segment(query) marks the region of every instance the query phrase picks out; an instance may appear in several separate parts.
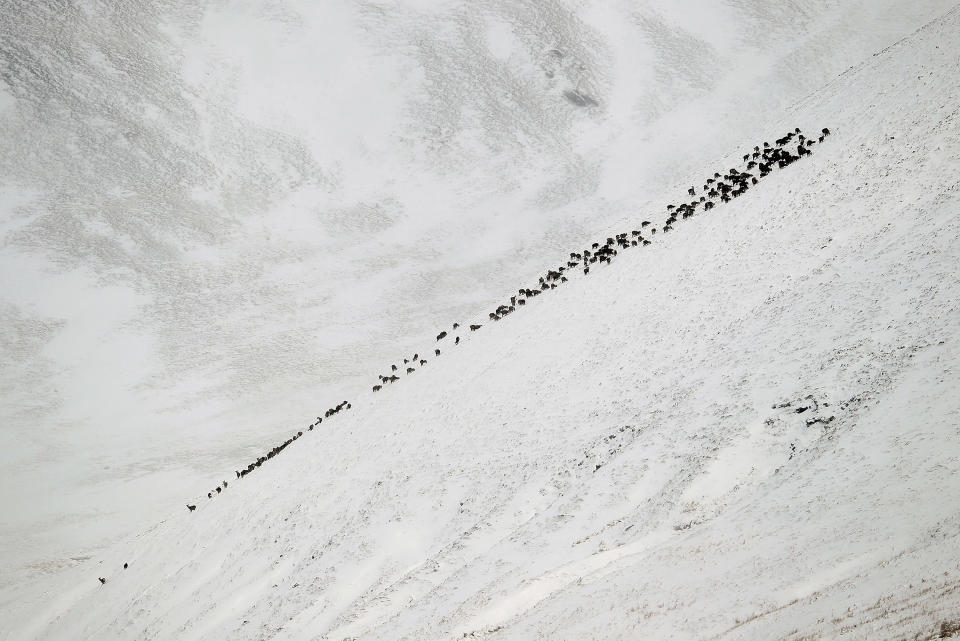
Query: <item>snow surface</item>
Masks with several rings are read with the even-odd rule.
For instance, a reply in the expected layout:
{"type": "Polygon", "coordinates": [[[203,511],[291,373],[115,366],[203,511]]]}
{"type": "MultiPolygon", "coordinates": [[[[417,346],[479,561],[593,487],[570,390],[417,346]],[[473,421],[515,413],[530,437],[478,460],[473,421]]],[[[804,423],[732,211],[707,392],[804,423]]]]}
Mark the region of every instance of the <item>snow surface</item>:
{"type": "Polygon", "coordinates": [[[387,361],[423,348],[422,341],[453,320],[467,320],[583,242],[627,224],[636,212],[658,209],[716,159],[767,132],[781,134],[784,110],[858,62],[948,10],[954,0],[815,0],[771,4],[765,0],[585,2],[562,0],[390,1],[226,0],[215,3],[186,3],[5,0],[0,11],[0,411],[0,586],[14,589],[23,578],[58,571],[151,524],[211,481],[211,470],[233,469],[325,407],[362,389],[387,361]]]}
{"type": "MultiPolygon", "coordinates": [[[[738,200],[678,224],[674,231],[548,293],[499,323],[461,317],[484,326],[395,386],[351,395],[352,409],[330,418],[247,478],[233,481],[233,466],[221,464],[210,485],[227,478],[230,488],[211,501],[192,490],[197,511],[166,509],[155,525],[61,571],[20,583],[3,595],[0,639],[609,639],[936,638],[959,618],[960,372],[957,368],[960,283],[960,9],[954,9],[803,97],[741,146],[677,178],[670,200],[711,172],[733,165],[754,144],[794,128],[834,130],[815,155],[771,176],[738,200]]],[[[486,34],[500,57],[511,52],[509,33],[495,26],[486,34]]],[[[628,230],[645,216],[641,205],[601,235],[628,230]]],[[[409,351],[433,350],[432,335],[409,351]]]]}

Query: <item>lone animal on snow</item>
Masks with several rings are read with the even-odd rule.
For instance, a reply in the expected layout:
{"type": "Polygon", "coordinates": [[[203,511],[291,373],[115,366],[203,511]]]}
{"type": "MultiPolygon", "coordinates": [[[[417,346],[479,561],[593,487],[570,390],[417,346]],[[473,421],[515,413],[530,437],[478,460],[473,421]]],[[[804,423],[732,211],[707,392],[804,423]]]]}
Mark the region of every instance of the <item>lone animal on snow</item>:
{"type": "Polygon", "coordinates": [[[455,339],[455,345],[459,344],[460,340],[460,338],[458,335],[455,339]]]}
{"type": "Polygon", "coordinates": [[[475,331],[483,326],[481,325],[470,325],[470,331],[475,331]]]}
{"type": "Polygon", "coordinates": [[[99,577],[99,580],[102,585],[106,583],[107,579],[103,577],[99,577]]]}
{"type": "Polygon", "coordinates": [[[457,322],[453,323],[452,327],[454,330],[458,328],[459,327],[459,323],[455,323],[457,322]]]}
{"type": "Polygon", "coordinates": [[[128,569],[128,563],[125,562],[123,565],[123,569],[128,569]]]}
{"type": "Polygon", "coordinates": [[[446,331],[442,331],[437,337],[437,341],[438,341],[446,337],[447,336],[447,332],[446,331]]]}
{"type": "Polygon", "coordinates": [[[208,492],[207,497],[208,495],[208,499],[211,499],[212,497],[212,492],[208,492]]]}
{"type": "Polygon", "coordinates": [[[381,390],[383,386],[379,385],[374,385],[372,389],[373,392],[377,392],[381,390]]]}
{"type": "Polygon", "coordinates": [[[435,356],[439,356],[441,352],[440,351],[439,349],[435,349],[435,356]]]}
{"type": "Polygon", "coordinates": [[[196,505],[191,505],[187,504],[186,506],[190,512],[194,511],[196,509],[196,505]]]}
{"type": "Polygon", "coordinates": [[[411,367],[408,367],[406,371],[407,374],[411,374],[411,373],[415,372],[415,369],[411,367]]]}
{"type": "Polygon", "coordinates": [[[419,362],[421,366],[427,364],[427,361],[421,359],[419,362]]]}
{"type": "Polygon", "coordinates": [[[391,367],[392,371],[397,371],[397,366],[394,364],[392,364],[391,367]]]}

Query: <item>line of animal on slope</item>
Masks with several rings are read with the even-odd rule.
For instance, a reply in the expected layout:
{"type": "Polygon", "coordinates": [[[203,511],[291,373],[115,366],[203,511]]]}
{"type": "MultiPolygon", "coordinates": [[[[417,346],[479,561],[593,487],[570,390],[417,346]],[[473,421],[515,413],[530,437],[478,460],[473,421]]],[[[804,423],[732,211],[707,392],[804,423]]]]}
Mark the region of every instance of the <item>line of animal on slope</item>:
{"type": "MultiPolygon", "coordinates": [[[[696,200],[678,205],[666,205],[667,218],[662,228],[662,234],[671,231],[679,216],[681,220],[694,216],[701,205],[704,211],[710,211],[716,204],[713,199],[718,198],[723,204],[739,196],[772,172],[774,164],[781,170],[813,152],[809,150],[832,133],[828,128],[822,129],[816,144],[804,135],[799,128],[776,140],[773,147],[767,142],[755,146],[751,152],[742,156],[746,166],[744,172],[731,167],[723,176],[717,171],[703,183],[701,190],[706,193],[697,199],[696,186],[691,186],[687,193],[696,200]],[[795,138],[798,142],[796,155],[783,148],[795,138]],[[758,168],[759,178],[748,172],[758,168]]],[[[640,228],[608,237],[605,243],[593,242],[589,249],[570,253],[566,264],[555,269],[550,269],[540,278],[536,287],[519,289],[517,294],[488,314],[490,320],[496,322],[515,312],[528,301],[569,281],[565,272],[582,266],[584,277],[590,274],[590,264],[610,264],[620,250],[649,246],[652,242],[642,234],[649,227],[649,236],[655,236],[657,229],[648,219],[640,222],[640,228]]],[[[243,478],[277,455],[304,434],[299,430],[295,435],[276,446],[242,470],[235,471],[237,479],[243,478]]],[[[412,357],[403,359],[407,375],[416,373],[416,365],[425,366],[429,362],[416,353],[412,357]]],[[[344,400],[306,428],[311,431],[322,423],[323,418],[328,418],[353,405],[344,400]]],[[[397,365],[392,363],[390,376],[378,375],[381,383],[372,387],[374,393],[380,391],[385,384],[399,381],[397,365]]],[[[228,482],[224,481],[206,495],[211,500],[228,487],[228,482]]],[[[435,337],[438,343],[449,336],[449,331],[443,330],[435,337]]],[[[481,328],[482,324],[469,324],[469,331],[474,332],[481,328]]],[[[186,507],[190,513],[196,511],[197,505],[188,503],[186,507]]],[[[434,357],[440,357],[441,350],[434,347],[434,357]]],[[[461,336],[455,335],[454,345],[459,345],[461,336]]],[[[451,325],[454,332],[461,327],[456,322],[451,325]]],[[[98,577],[102,585],[108,580],[104,577],[98,577]]]]}

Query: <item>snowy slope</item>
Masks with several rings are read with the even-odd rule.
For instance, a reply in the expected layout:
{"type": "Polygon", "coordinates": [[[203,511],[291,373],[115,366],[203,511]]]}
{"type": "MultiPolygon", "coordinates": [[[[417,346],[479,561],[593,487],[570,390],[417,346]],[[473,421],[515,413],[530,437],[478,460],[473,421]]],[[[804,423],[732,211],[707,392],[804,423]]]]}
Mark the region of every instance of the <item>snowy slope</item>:
{"type": "MultiPolygon", "coordinates": [[[[771,3],[767,0],[585,2],[581,0],[226,0],[204,3],[3,0],[0,4],[0,402],[0,585],[15,589],[23,577],[57,571],[154,522],[207,482],[211,471],[245,461],[333,400],[354,396],[387,360],[415,351],[443,325],[478,312],[583,242],[631,220],[633,212],[659,209],[722,154],[780,132],[783,110],[867,56],[943,13],[955,0],[810,0],[771,3]]],[[[815,129],[833,118],[810,120],[815,129]]]]}
{"type": "MultiPolygon", "coordinates": [[[[0,639],[607,639],[936,638],[959,618],[960,374],[957,370],[960,284],[960,72],[960,11],[954,10],[842,75],[796,104],[757,138],[678,181],[677,190],[729,165],[756,143],[794,128],[834,130],[815,155],[768,178],[742,198],[677,225],[674,231],[544,295],[500,323],[485,326],[395,386],[353,396],[351,410],[326,420],[252,475],[234,482],[231,467],[212,473],[211,484],[230,479],[229,489],[212,501],[196,494],[197,512],[166,512],[156,526],[61,574],[32,583],[4,602],[0,639]]],[[[647,215],[638,210],[628,215],[624,232],[647,215]]]]}

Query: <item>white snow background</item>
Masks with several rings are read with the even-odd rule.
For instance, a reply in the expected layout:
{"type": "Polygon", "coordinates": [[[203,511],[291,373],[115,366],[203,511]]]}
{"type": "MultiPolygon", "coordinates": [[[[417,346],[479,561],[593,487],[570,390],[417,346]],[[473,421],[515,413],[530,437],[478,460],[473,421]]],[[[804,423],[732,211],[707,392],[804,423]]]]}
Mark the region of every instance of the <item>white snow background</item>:
{"type": "Polygon", "coordinates": [[[960,442],[957,359],[960,183],[960,13],[951,2],[730,3],[419,2],[223,2],[189,10],[171,3],[4,3],[0,12],[0,440],[0,639],[649,638],[929,638],[959,616],[960,442]],[[703,179],[794,127],[835,132],[813,154],[728,203],[536,300],[498,324],[487,323],[486,312],[590,242],[636,227],[703,179]],[[242,480],[232,473],[345,398],[354,404],[242,480]],[[375,376],[417,350],[430,364],[374,396],[375,376]],[[434,336],[452,322],[485,324],[460,342],[433,360],[434,336]],[[204,494],[225,478],[232,485],[213,501],[204,494]]]}

